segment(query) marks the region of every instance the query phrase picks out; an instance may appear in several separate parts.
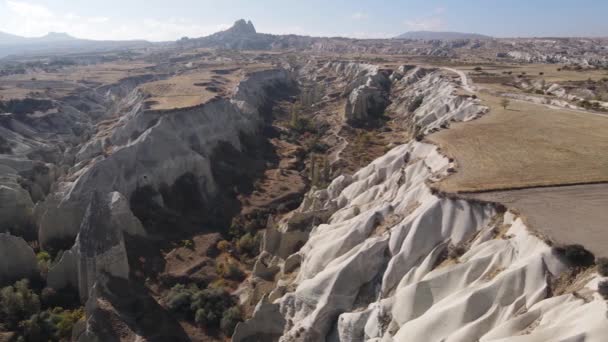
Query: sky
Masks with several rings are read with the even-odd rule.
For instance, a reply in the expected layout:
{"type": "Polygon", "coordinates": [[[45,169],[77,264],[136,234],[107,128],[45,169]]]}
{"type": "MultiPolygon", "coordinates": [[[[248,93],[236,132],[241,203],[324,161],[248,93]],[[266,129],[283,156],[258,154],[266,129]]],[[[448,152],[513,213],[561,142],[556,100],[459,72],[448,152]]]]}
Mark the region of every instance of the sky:
{"type": "Polygon", "coordinates": [[[304,1],[284,0],[68,0],[0,0],[0,31],[28,37],[41,36],[49,32],[65,32],[79,38],[112,40],[143,39],[154,41],[174,40],[184,36],[199,37],[230,27],[233,22],[241,18],[252,20],[258,32],[281,34],[288,33],[318,36],[341,36],[363,38],[389,38],[408,31],[424,30],[468,32],[485,34],[497,37],[565,36],[608,36],[608,0],[374,0],[310,0],[304,1]]]}

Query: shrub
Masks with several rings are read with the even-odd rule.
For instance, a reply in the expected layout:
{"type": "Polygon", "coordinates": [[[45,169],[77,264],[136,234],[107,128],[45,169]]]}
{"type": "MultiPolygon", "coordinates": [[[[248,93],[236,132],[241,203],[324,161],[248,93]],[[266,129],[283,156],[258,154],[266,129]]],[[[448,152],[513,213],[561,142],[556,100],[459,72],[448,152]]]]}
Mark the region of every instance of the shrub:
{"type": "MultiPolygon", "coordinates": [[[[202,290],[195,285],[189,286],[178,284],[171,289],[165,298],[165,300],[170,310],[180,313],[193,320],[198,324],[210,328],[217,328],[225,324],[227,332],[237,318],[234,310],[228,314],[225,323],[221,323],[224,319],[225,314],[235,307],[236,303],[235,299],[224,288],[210,288],[202,290]]],[[[238,318],[240,320],[240,311],[238,318]]]]}
{"type": "Polygon", "coordinates": [[[227,337],[232,335],[237,324],[242,321],[241,312],[237,306],[234,306],[224,312],[220,323],[220,327],[222,331],[227,337]]]}
{"type": "Polygon", "coordinates": [[[455,245],[451,245],[451,243],[448,247],[448,257],[451,259],[457,259],[461,257],[462,255],[466,253],[466,248],[462,245],[461,244],[455,245]]]}
{"type": "Polygon", "coordinates": [[[38,295],[33,292],[29,287],[29,281],[25,279],[16,282],[13,286],[9,286],[5,287],[0,290],[0,321],[5,323],[8,329],[15,329],[20,321],[30,318],[32,315],[40,311],[40,301],[38,295]]]}
{"type": "Polygon", "coordinates": [[[41,251],[36,254],[36,257],[38,262],[38,266],[42,275],[46,275],[47,274],[51,264],[51,257],[49,253],[45,251],[41,251]]]}
{"type": "Polygon", "coordinates": [[[192,249],[194,248],[194,244],[193,240],[187,239],[185,239],[181,241],[181,243],[182,247],[190,249],[192,249]]]}
{"type": "Polygon", "coordinates": [[[608,300],[608,281],[603,281],[598,284],[598,292],[603,298],[608,300]]]}
{"type": "Polygon", "coordinates": [[[598,272],[601,276],[606,277],[608,277],[608,258],[598,258],[596,262],[596,263],[598,267],[598,272]]]}
{"type": "Polygon", "coordinates": [[[195,314],[195,321],[202,325],[215,327],[219,326],[223,313],[229,308],[233,306],[235,302],[231,296],[224,290],[220,289],[206,289],[195,293],[192,297],[191,309],[195,314]]]}
{"type": "Polygon", "coordinates": [[[246,254],[250,256],[255,256],[259,250],[259,240],[256,234],[255,236],[251,233],[247,233],[238,240],[236,245],[238,252],[242,254],[246,254]]]}
{"type": "Polygon", "coordinates": [[[50,310],[46,310],[31,316],[29,320],[23,321],[21,325],[24,337],[29,341],[65,341],[70,340],[74,326],[78,321],[84,317],[84,311],[82,308],[74,310],[65,310],[59,307],[50,310]]]}
{"type": "Polygon", "coordinates": [[[502,109],[508,109],[506,108],[510,105],[510,101],[508,99],[504,99],[504,98],[500,101],[500,105],[504,108],[502,109]]]}
{"type": "Polygon", "coordinates": [[[221,251],[222,252],[227,252],[230,248],[230,242],[229,242],[225,240],[222,240],[217,243],[217,249],[221,251]]]}
{"type": "Polygon", "coordinates": [[[224,264],[218,264],[217,267],[217,273],[224,278],[239,281],[243,279],[245,275],[244,274],[239,267],[234,264],[229,262],[230,263],[224,264]]]}
{"type": "Polygon", "coordinates": [[[194,292],[198,290],[198,287],[195,286],[190,288],[186,288],[183,284],[177,284],[170,290],[165,298],[168,308],[172,311],[176,312],[187,313],[189,309],[191,298],[194,292]]]}
{"type": "Polygon", "coordinates": [[[581,245],[577,244],[568,245],[556,247],[555,250],[558,255],[562,256],[571,267],[588,267],[593,265],[595,261],[595,258],[593,254],[587,250],[581,245]]]}

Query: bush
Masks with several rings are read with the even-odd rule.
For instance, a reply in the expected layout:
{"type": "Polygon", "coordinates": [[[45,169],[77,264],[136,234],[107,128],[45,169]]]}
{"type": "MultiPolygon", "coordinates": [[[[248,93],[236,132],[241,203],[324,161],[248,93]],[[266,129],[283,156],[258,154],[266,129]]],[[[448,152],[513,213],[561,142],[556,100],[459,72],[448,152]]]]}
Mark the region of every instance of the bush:
{"type": "Polygon", "coordinates": [[[572,267],[588,267],[593,265],[595,261],[595,258],[593,254],[587,250],[581,245],[577,244],[562,246],[555,248],[556,253],[564,258],[568,263],[572,267]]]}
{"type": "Polygon", "coordinates": [[[222,240],[217,243],[217,249],[221,251],[222,252],[227,252],[230,248],[230,242],[229,242],[225,240],[222,240]]]}
{"type": "Polygon", "coordinates": [[[188,288],[181,284],[177,284],[170,290],[165,298],[168,308],[172,311],[176,312],[187,313],[189,309],[191,298],[194,292],[199,290],[196,286],[188,288]]]}
{"type": "Polygon", "coordinates": [[[65,310],[59,307],[50,310],[46,310],[31,316],[29,320],[24,321],[21,325],[25,339],[29,341],[67,341],[71,339],[72,331],[75,324],[84,317],[84,311],[82,308],[75,310],[65,310]]]}
{"type": "Polygon", "coordinates": [[[218,264],[217,267],[217,273],[224,278],[238,281],[242,280],[245,276],[243,272],[239,267],[232,263],[228,263],[226,264],[218,264]]]}
{"type": "Polygon", "coordinates": [[[181,243],[182,247],[190,249],[192,249],[194,248],[194,244],[193,240],[187,239],[185,239],[181,241],[181,243]]]}
{"type": "MultiPolygon", "coordinates": [[[[184,315],[189,319],[193,320],[198,324],[210,328],[218,328],[221,326],[223,331],[228,331],[237,319],[236,314],[237,309],[235,299],[225,290],[221,288],[210,288],[202,290],[195,285],[186,287],[180,283],[171,289],[165,299],[170,310],[184,315]],[[227,314],[227,319],[223,319],[227,314]],[[226,325],[226,330],[222,327],[226,325]]],[[[238,317],[240,320],[240,310],[238,317]]]]}
{"type": "Polygon", "coordinates": [[[227,337],[232,335],[237,324],[242,321],[241,312],[237,306],[234,306],[224,312],[220,323],[220,327],[222,331],[227,337]]]}
{"type": "Polygon", "coordinates": [[[603,298],[608,300],[608,281],[603,281],[598,284],[598,292],[603,298]]]}
{"type": "Polygon", "coordinates": [[[191,309],[195,314],[195,321],[200,324],[207,326],[218,327],[223,314],[227,309],[235,305],[235,301],[233,299],[225,290],[219,289],[205,289],[194,294],[192,298],[191,309]]]}
{"type": "Polygon", "coordinates": [[[256,234],[255,236],[251,233],[247,233],[240,238],[237,242],[236,246],[239,253],[244,254],[251,256],[255,256],[259,250],[259,240],[256,234]]]}
{"type": "Polygon", "coordinates": [[[450,244],[448,247],[448,257],[451,259],[457,259],[459,258],[466,253],[466,248],[462,245],[461,244],[455,245],[450,244]]]}
{"type": "Polygon", "coordinates": [[[601,276],[606,277],[608,277],[608,258],[598,258],[596,262],[598,268],[598,272],[601,276]]]}
{"type": "Polygon", "coordinates": [[[34,314],[40,312],[40,301],[38,295],[33,292],[29,287],[29,281],[25,279],[16,282],[13,286],[9,286],[5,287],[0,290],[0,322],[4,322],[7,328],[11,330],[16,328],[19,322],[29,318],[34,314]]]}

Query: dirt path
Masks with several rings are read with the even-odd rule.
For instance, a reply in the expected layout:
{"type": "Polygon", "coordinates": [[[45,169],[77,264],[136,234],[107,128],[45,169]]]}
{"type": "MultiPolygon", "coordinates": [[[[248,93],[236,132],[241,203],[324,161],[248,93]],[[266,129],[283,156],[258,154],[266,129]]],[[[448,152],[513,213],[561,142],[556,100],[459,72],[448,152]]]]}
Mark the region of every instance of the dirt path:
{"type": "MultiPolygon", "coordinates": [[[[517,98],[518,94],[512,94],[512,96],[508,96],[511,100],[519,102],[524,102],[537,105],[541,105],[546,107],[550,109],[567,111],[567,112],[588,114],[603,117],[608,117],[608,114],[604,114],[596,112],[580,109],[575,109],[562,107],[554,105],[538,103],[534,101],[517,98]]],[[[465,72],[457,69],[446,67],[442,67],[443,70],[449,71],[456,74],[460,77],[462,85],[462,89],[471,93],[478,93],[478,88],[474,85],[472,80],[467,76],[465,72]]],[[[509,95],[511,94],[492,94],[498,96],[509,95]]]]}
{"type": "Polygon", "coordinates": [[[461,87],[465,90],[471,93],[475,93],[477,92],[476,88],[472,85],[472,81],[470,81],[465,72],[452,68],[447,67],[443,67],[442,69],[455,73],[460,77],[462,85],[461,87]]]}

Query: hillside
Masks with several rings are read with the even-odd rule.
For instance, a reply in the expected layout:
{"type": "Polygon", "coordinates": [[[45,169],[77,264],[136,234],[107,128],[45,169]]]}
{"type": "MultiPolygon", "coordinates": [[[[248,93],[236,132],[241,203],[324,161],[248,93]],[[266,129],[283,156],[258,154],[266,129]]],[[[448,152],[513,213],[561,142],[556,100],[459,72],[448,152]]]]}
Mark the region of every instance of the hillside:
{"type": "Polygon", "coordinates": [[[395,37],[395,39],[403,39],[426,40],[444,40],[448,41],[452,40],[471,39],[491,39],[492,37],[480,34],[472,33],[449,32],[429,31],[410,31],[395,37]]]}

